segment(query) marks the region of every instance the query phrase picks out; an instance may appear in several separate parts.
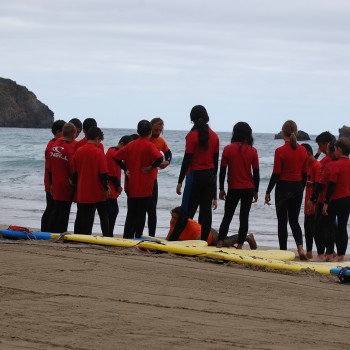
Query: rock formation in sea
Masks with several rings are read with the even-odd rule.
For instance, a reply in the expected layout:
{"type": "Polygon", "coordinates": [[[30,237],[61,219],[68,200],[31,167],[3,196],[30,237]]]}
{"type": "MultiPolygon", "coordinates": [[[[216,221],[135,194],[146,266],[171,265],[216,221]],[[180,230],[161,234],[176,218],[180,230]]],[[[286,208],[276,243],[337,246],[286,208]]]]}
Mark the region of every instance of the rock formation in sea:
{"type": "Polygon", "coordinates": [[[343,127],[339,128],[339,137],[346,137],[350,139],[350,127],[343,125],[343,127]]]}
{"type": "MultiPolygon", "coordinates": [[[[310,136],[305,132],[301,130],[299,130],[297,134],[297,140],[300,141],[305,141],[310,140],[310,136]]],[[[274,139],[282,139],[282,133],[280,132],[277,134],[275,134],[274,139]]]]}
{"type": "Polygon", "coordinates": [[[54,120],[54,113],[44,104],[38,100],[34,93],[30,91],[25,87],[17,84],[16,82],[9,79],[0,78],[0,127],[11,127],[34,128],[50,128],[54,120]]]}

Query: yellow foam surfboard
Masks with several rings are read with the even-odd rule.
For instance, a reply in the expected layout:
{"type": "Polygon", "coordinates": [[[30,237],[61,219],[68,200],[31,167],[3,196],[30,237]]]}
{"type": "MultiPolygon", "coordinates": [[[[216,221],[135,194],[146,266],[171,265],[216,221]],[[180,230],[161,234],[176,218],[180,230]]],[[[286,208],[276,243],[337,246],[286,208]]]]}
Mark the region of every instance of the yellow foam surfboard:
{"type": "Polygon", "coordinates": [[[349,262],[327,262],[295,261],[283,261],[275,259],[269,259],[263,258],[244,255],[236,255],[213,252],[209,252],[204,256],[214,259],[220,259],[228,261],[232,261],[238,263],[244,264],[248,264],[270,268],[279,270],[300,271],[305,269],[309,269],[326,275],[330,275],[330,269],[334,267],[345,266],[349,265],[349,262]]]}
{"type": "Polygon", "coordinates": [[[152,242],[150,237],[144,237],[146,241],[140,240],[126,239],[114,237],[108,237],[87,235],[71,234],[67,234],[63,236],[63,240],[110,246],[125,247],[133,247],[138,246],[144,248],[183,255],[196,256],[206,256],[206,254],[213,252],[230,256],[240,257],[238,256],[256,257],[268,259],[283,260],[292,260],[295,258],[295,254],[289,251],[273,250],[238,250],[234,248],[224,248],[208,247],[207,242],[198,240],[180,241],[167,241],[164,239],[157,238],[152,242]]]}

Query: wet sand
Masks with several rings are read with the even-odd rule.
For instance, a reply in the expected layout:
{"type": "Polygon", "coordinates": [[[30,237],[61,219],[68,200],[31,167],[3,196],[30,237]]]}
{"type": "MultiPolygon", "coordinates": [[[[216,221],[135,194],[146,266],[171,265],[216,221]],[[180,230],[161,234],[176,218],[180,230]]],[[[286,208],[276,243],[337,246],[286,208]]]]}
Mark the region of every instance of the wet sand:
{"type": "Polygon", "coordinates": [[[1,278],[0,282],[0,349],[8,350],[17,349],[78,349],[256,349],[350,349],[350,285],[341,285],[334,276],[326,276],[311,272],[296,273],[267,270],[202,258],[183,257],[172,254],[143,254],[132,248],[115,248],[72,243],[56,243],[44,241],[16,241],[0,239],[1,278]]]}

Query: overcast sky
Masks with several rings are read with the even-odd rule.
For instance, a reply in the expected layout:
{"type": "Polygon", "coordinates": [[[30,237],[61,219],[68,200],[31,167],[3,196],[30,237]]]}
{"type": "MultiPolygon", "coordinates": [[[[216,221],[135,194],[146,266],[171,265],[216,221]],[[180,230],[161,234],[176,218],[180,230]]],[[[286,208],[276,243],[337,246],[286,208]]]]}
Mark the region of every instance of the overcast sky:
{"type": "Polygon", "coordinates": [[[14,80],[31,91],[55,113],[55,119],[62,119],[94,117],[101,127],[134,128],[139,120],[163,117],[166,129],[187,130],[191,128],[189,113],[193,105],[202,104],[208,109],[211,127],[217,131],[231,131],[233,124],[239,121],[247,121],[255,132],[278,132],[286,119],[294,119],[301,130],[313,135],[328,129],[338,135],[338,127],[350,124],[350,0],[168,0],[13,0],[0,2],[0,76],[14,80]]]}

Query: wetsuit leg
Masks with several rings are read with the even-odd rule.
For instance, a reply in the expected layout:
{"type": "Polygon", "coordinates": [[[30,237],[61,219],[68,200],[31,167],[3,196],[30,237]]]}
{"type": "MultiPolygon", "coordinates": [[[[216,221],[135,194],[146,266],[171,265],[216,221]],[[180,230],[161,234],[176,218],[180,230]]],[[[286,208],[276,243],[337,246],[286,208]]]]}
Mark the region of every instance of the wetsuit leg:
{"type": "Polygon", "coordinates": [[[239,201],[240,197],[237,190],[229,189],[228,189],[225,203],[224,214],[219,230],[219,236],[218,240],[223,241],[226,237],[234,214],[239,201]]]}
{"type": "Polygon", "coordinates": [[[299,223],[299,216],[301,208],[301,206],[303,198],[303,192],[298,192],[294,193],[290,192],[288,196],[287,206],[288,208],[288,218],[289,222],[296,245],[303,245],[303,240],[302,231],[301,227],[299,223]]]}
{"type": "Polygon", "coordinates": [[[157,220],[157,211],[158,191],[158,185],[157,178],[154,182],[153,192],[152,195],[152,199],[150,202],[149,208],[147,208],[148,221],[148,225],[149,235],[154,237],[156,232],[157,220]]]}
{"type": "Polygon", "coordinates": [[[46,192],[46,207],[44,212],[42,216],[41,223],[41,231],[44,232],[48,232],[49,230],[49,224],[52,212],[53,212],[54,208],[54,201],[52,196],[50,192],[46,192]]]}
{"type": "Polygon", "coordinates": [[[278,233],[279,245],[281,250],[287,250],[288,230],[287,232],[288,216],[287,208],[288,198],[288,192],[283,192],[275,190],[275,202],[276,212],[278,223],[278,233]]]}
{"type": "Polygon", "coordinates": [[[240,216],[239,214],[240,225],[238,233],[239,238],[238,239],[238,244],[242,244],[246,241],[249,225],[249,215],[252,203],[254,193],[254,189],[244,189],[240,190],[240,216]]]}
{"type": "Polygon", "coordinates": [[[116,219],[117,217],[119,212],[119,208],[117,199],[107,199],[106,201],[108,217],[109,225],[109,237],[113,237],[113,235],[116,219]]]}
{"type": "Polygon", "coordinates": [[[107,209],[106,201],[102,201],[104,202],[100,202],[96,203],[96,207],[100,220],[100,224],[103,236],[110,237],[111,237],[114,235],[110,236],[109,227],[109,221],[107,209]]]}
{"type": "Polygon", "coordinates": [[[318,203],[316,207],[315,222],[315,230],[314,237],[318,255],[322,255],[325,254],[326,244],[326,232],[328,225],[327,218],[323,215],[322,214],[323,204],[319,203],[318,203]]]}
{"type": "Polygon", "coordinates": [[[66,201],[55,201],[54,209],[51,217],[49,229],[50,229],[50,232],[58,233],[62,233],[67,232],[68,228],[69,218],[71,207],[72,202],[66,201]]]}
{"type": "Polygon", "coordinates": [[[306,246],[306,250],[307,252],[311,252],[313,247],[313,243],[315,226],[315,215],[309,215],[305,214],[304,221],[304,229],[306,246]]]}
{"type": "Polygon", "coordinates": [[[93,203],[77,203],[77,212],[74,229],[74,234],[82,234],[91,235],[95,216],[96,209],[96,205],[93,203]]]}
{"type": "Polygon", "coordinates": [[[136,212],[136,216],[135,229],[136,229],[135,236],[137,238],[141,238],[145,226],[146,218],[146,209],[150,204],[152,200],[152,197],[140,197],[142,198],[137,198],[136,212]]]}
{"type": "Polygon", "coordinates": [[[127,213],[124,227],[124,231],[123,238],[133,239],[134,238],[135,230],[135,224],[134,224],[137,218],[137,198],[132,198],[128,197],[127,202],[127,213]]]}

